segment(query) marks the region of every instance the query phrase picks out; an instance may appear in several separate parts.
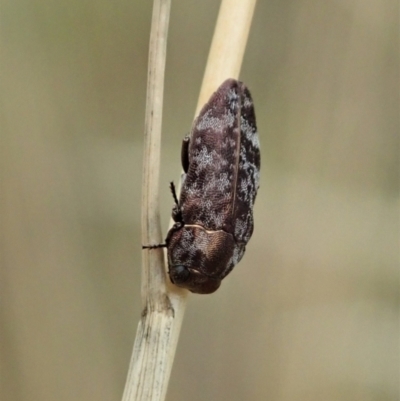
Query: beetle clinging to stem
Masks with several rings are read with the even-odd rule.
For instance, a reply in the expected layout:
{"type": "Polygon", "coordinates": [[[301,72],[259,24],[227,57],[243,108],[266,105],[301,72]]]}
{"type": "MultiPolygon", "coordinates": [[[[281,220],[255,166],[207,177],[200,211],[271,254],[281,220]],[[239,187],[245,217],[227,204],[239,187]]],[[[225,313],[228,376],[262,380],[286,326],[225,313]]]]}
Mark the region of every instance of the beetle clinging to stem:
{"type": "Polygon", "coordinates": [[[182,165],[185,173],[179,200],[178,200],[173,182],[171,188],[175,203],[172,212],[172,216],[175,223],[169,231],[164,244],[143,246],[144,250],[167,246],[169,274],[172,283],[196,293],[205,294],[214,292],[219,288],[221,281],[241,259],[245,251],[245,247],[253,232],[253,207],[259,185],[260,161],[260,149],[253,103],[249,90],[242,82],[228,78],[216,91],[202,109],[193,124],[190,135],[183,140],[182,151],[182,165]]]}

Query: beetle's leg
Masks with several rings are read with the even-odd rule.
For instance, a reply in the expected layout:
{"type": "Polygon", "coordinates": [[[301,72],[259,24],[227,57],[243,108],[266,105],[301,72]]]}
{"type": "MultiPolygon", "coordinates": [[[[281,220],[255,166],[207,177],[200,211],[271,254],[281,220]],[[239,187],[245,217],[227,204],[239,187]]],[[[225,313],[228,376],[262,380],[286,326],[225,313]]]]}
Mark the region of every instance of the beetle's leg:
{"type": "Polygon", "coordinates": [[[175,185],[173,181],[171,181],[170,184],[170,188],[174,201],[176,205],[179,205],[179,202],[177,197],[175,185]]]}
{"type": "Polygon", "coordinates": [[[184,172],[187,173],[189,168],[189,148],[190,138],[189,134],[183,139],[182,143],[181,156],[181,161],[184,172]]]}
{"type": "Polygon", "coordinates": [[[175,204],[174,205],[172,211],[172,217],[175,222],[182,222],[182,214],[181,210],[177,196],[175,186],[173,182],[170,182],[170,187],[175,204]]]}

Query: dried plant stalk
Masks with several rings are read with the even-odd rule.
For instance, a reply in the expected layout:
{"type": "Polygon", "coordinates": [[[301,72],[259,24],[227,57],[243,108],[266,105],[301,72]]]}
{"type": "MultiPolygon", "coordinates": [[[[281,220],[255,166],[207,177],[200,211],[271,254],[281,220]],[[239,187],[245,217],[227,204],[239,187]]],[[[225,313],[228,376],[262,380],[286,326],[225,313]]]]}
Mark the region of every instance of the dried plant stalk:
{"type": "MultiPolygon", "coordinates": [[[[122,400],[127,401],[150,400],[163,400],[165,397],[173,359],[171,355],[171,349],[175,349],[179,331],[175,326],[180,325],[181,319],[177,319],[166,289],[166,274],[164,266],[164,255],[161,249],[143,252],[142,273],[142,300],[144,307],[138,327],[126,383],[122,400]]],[[[154,0],[150,39],[146,106],[142,194],[142,244],[153,244],[162,242],[159,213],[159,198],[158,193],[163,94],[167,38],[171,0],[154,0]]]]}
{"type": "Polygon", "coordinates": [[[197,116],[203,106],[208,100],[213,92],[217,89],[224,80],[228,78],[233,78],[238,79],[254,12],[256,0],[223,0],[220,8],[217,22],[209,54],[195,115],[197,116]]]}
{"type": "MultiPolygon", "coordinates": [[[[138,327],[122,401],[161,401],[165,399],[169,379],[183,317],[188,292],[170,284],[166,276],[163,251],[159,249],[143,251],[142,278],[142,299],[144,307],[138,327]]],[[[143,174],[142,217],[142,244],[154,244],[162,242],[160,225],[158,193],[160,154],[162,107],[167,34],[169,18],[170,0],[154,0],[150,41],[145,130],[145,144],[143,174]]],[[[253,14],[256,0],[223,0],[221,6],[199,99],[196,114],[224,79],[238,77],[253,14]]]]}

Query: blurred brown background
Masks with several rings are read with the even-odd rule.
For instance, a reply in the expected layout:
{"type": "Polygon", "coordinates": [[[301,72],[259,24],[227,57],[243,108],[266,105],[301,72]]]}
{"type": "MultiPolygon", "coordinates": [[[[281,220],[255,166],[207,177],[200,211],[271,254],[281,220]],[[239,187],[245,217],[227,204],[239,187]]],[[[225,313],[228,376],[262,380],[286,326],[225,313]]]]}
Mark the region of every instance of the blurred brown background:
{"type": "MultiPolygon", "coordinates": [[[[255,102],[262,148],[262,182],[255,209],[256,228],[244,259],[213,296],[190,296],[169,389],[168,400],[378,401],[399,400],[398,250],[399,238],[398,194],[399,156],[398,2],[392,1],[353,1],[271,0],[258,3],[240,78],[250,87],[255,102]]],[[[142,153],[146,76],[151,9],[151,1],[97,1],[5,0],[1,2],[1,55],[0,322],[0,400],[5,401],[121,400],[140,310],[140,213],[142,153]]],[[[217,14],[219,1],[173,1],[167,59],[160,187],[162,224],[166,233],[172,204],[168,183],[180,177],[180,143],[191,124],[217,14]]]]}

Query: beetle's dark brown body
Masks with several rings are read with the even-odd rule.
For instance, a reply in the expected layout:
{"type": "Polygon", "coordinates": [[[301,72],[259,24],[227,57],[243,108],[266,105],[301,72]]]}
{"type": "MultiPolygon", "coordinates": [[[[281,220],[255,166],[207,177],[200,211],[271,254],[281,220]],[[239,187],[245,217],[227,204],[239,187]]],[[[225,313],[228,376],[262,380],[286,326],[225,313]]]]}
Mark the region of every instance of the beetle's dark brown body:
{"type": "Polygon", "coordinates": [[[253,206],[259,185],[260,153],[253,102],[249,91],[243,83],[229,78],[219,88],[204,107],[194,122],[190,136],[184,139],[182,151],[182,162],[185,173],[179,200],[173,210],[173,217],[176,222],[169,232],[166,241],[168,252],[169,273],[172,283],[196,293],[210,293],[218,289],[222,280],[241,259],[253,231],[253,206]]]}

